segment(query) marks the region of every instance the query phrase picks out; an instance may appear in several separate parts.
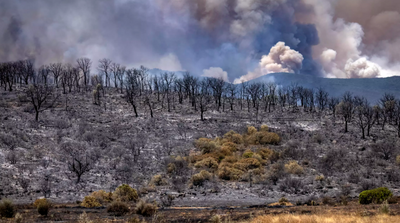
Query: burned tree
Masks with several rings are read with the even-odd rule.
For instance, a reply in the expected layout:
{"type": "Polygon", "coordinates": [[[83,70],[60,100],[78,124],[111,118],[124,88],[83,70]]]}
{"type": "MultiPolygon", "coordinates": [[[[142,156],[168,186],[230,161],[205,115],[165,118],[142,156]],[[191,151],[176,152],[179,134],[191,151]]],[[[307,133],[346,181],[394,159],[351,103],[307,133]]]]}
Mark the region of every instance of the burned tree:
{"type": "Polygon", "coordinates": [[[92,63],[90,59],[88,58],[81,58],[77,59],[77,68],[81,71],[83,75],[84,83],[85,88],[87,88],[88,82],[89,82],[90,70],[92,63]]]}
{"type": "Polygon", "coordinates": [[[54,64],[50,64],[49,68],[51,72],[53,75],[54,80],[57,88],[59,87],[59,80],[62,75],[64,71],[63,72],[64,66],[63,67],[62,63],[52,63],[54,64]]]}
{"type": "Polygon", "coordinates": [[[111,67],[112,61],[109,59],[104,58],[104,59],[99,60],[99,63],[98,68],[99,72],[105,75],[105,87],[107,87],[111,86],[110,80],[111,76],[111,67]]]}
{"type": "Polygon", "coordinates": [[[199,84],[199,88],[198,90],[196,102],[198,103],[198,107],[200,110],[201,117],[201,121],[204,121],[204,112],[206,112],[207,111],[209,106],[212,102],[211,94],[210,91],[209,86],[209,82],[207,79],[203,79],[199,84]]]}
{"type": "Polygon", "coordinates": [[[336,110],[339,115],[342,116],[343,119],[345,123],[345,131],[347,134],[348,130],[348,124],[352,119],[354,113],[354,109],[353,98],[350,92],[347,92],[343,95],[342,100],[338,105],[337,104],[336,110]]]}
{"type": "Polygon", "coordinates": [[[132,69],[128,71],[126,77],[126,98],[127,102],[131,104],[134,110],[136,118],[137,116],[138,118],[137,105],[137,104],[139,100],[139,94],[140,88],[137,77],[139,71],[135,69],[132,69]]]}
{"type": "Polygon", "coordinates": [[[39,113],[43,111],[52,107],[56,101],[59,95],[55,95],[54,89],[50,86],[46,85],[34,84],[29,86],[28,90],[26,92],[27,97],[29,98],[31,103],[33,106],[36,113],[35,118],[36,121],[38,121],[39,113]]]}
{"type": "Polygon", "coordinates": [[[94,151],[92,151],[86,144],[70,141],[72,142],[64,142],[60,148],[62,153],[66,155],[67,165],[69,171],[76,175],[76,184],[80,183],[81,179],[84,174],[89,172],[94,166],[98,159],[98,154],[94,151]]]}

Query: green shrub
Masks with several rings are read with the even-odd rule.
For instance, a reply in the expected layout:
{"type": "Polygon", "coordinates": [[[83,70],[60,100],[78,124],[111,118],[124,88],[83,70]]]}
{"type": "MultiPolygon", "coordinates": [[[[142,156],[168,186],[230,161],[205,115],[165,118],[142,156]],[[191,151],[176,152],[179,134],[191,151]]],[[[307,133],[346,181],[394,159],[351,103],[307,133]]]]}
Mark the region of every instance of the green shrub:
{"type": "Polygon", "coordinates": [[[138,214],[144,216],[152,216],[157,210],[157,206],[154,204],[148,203],[142,200],[140,200],[136,205],[136,214],[138,214]]]}
{"type": "Polygon", "coordinates": [[[91,208],[98,207],[102,206],[95,197],[91,196],[85,196],[81,204],[81,206],[88,208],[91,208]]]}
{"type": "Polygon", "coordinates": [[[129,213],[129,208],[127,204],[123,202],[117,201],[113,201],[107,208],[107,212],[113,215],[117,216],[121,216],[126,214],[129,213]]]}
{"type": "Polygon", "coordinates": [[[373,190],[368,190],[361,192],[359,196],[359,200],[360,204],[381,203],[386,200],[392,197],[392,193],[388,188],[384,187],[379,187],[381,188],[371,189],[373,190]]]}
{"type": "Polygon", "coordinates": [[[242,156],[244,158],[252,158],[252,157],[254,153],[249,149],[245,151],[242,156]]]}
{"type": "Polygon", "coordinates": [[[135,201],[135,203],[138,199],[138,196],[137,191],[126,184],[123,184],[117,188],[113,194],[113,199],[115,200],[124,201],[122,202],[135,201]]]}
{"type": "Polygon", "coordinates": [[[11,218],[15,215],[16,211],[16,209],[13,204],[11,200],[5,199],[6,200],[2,200],[0,204],[0,216],[3,217],[7,218],[11,218]]]}

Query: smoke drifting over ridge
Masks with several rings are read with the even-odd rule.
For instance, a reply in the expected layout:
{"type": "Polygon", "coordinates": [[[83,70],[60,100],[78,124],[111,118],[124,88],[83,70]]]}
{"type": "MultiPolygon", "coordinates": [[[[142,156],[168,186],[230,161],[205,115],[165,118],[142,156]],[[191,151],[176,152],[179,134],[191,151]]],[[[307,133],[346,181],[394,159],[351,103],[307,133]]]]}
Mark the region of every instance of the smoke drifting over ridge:
{"type": "Polygon", "coordinates": [[[95,0],[81,1],[77,0],[61,1],[40,0],[20,1],[0,1],[0,61],[16,60],[34,57],[37,65],[58,61],[74,63],[78,57],[90,57],[94,62],[94,67],[98,60],[105,57],[128,66],[137,66],[141,65],[168,70],[187,70],[199,76],[205,71],[208,76],[215,74],[225,77],[225,71],[230,81],[241,78],[245,80],[274,71],[297,72],[329,77],[354,78],[399,75],[400,45],[400,7],[397,0],[246,0],[149,0],[145,1],[133,0],[95,0]],[[300,63],[293,68],[280,60],[266,61],[271,50],[279,42],[284,43],[298,59],[303,58],[300,63]],[[262,71],[267,64],[269,72],[262,71]]]}

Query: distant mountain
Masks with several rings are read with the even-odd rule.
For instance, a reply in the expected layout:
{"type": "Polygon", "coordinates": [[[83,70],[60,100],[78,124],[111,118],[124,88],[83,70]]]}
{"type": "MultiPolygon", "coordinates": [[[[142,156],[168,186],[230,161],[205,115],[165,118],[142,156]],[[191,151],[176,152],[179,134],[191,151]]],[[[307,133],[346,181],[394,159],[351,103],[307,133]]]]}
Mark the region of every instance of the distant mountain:
{"type": "Polygon", "coordinates": [[[250,81],[250,83],[259,82],[273,82],[284,87],[289,86],[293,83],[296,83],[301,86],[309,88],[317,88],[321,87],[328,92],[330,96],[341,97],[345,91],[349,91],[355,95],[364,96],[369,100],[371,104],[376,104],[384,93],[389,93],[393,94],[400,99],[400,77],[377,78],[351,79],[325,78],[307,75],[287,73],[274,73],[250,81]]]}

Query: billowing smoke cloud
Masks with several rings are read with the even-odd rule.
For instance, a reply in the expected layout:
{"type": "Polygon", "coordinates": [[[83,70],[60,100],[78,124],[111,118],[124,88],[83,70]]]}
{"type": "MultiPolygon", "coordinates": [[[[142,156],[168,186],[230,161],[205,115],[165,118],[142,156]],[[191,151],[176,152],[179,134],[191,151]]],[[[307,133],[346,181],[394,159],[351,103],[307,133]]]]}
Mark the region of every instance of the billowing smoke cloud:
{"type": "Polygon", "coordinates": [[[228,73],[221,69],[222,68],[216,67],[211,67],[208,69],[204,69],[203,72],[202,76],[206,77],[210,77],[214,78],[221,79],[227,82],[229,81],[228,77],[228,73]]]}
{"type": "Polygon", "coordinates": [[[58,61],[73,63],[80,57],[88,57],[92,59],[95,67],[98,60],[105,57],[127,66],[144,66],[169,70],[187,70],[196,75],[202,75],[204,69],[219,68],[228,74],[231,81],[251,72],[254,77],[276,71],[285,71],[344,78],[368,77],[398,75],[400,56],[400,7],[397,0],[217,0],[149,0],[145,1],[133,0],[91,0],[83,1],[77,0],[61,1],[32,0],[28,1],[0,1],[0,62],[35,57],[37,65],[58,61]],[[285,46],[299,53],[303,58],[301,64],[285,64],[280,61],[270,61],[261,69],[259,60],[265,60],[262,55],[267,55],[277,42],[283,42],[285,46]]]}
{"type": "Polygon", "coordinates": [[[271,48],[270,53],[267,55],[262,56],[259,66],[256,70],[247,74],[243,76],[238,79],[235,79],[234,83],[239,83],[248,81],[270,73],[278,73],[282,72],[291,73],[295,73],[299,71],[302,67],[302,63],[304,58],[300,53],[294,50],[290,49],[290,47],[286,46],[284,42],[278,42],[275,46],[271,48]]]}
{"type": "Polygon", "coordinates": [[[380,67],[374,63],[371,62],[366,59],[368,58],[361,58],[354,61],[350,59],[346,64],[345,69],[348,78],[369,78],[376,77],[380,75],[380,67]]]}

